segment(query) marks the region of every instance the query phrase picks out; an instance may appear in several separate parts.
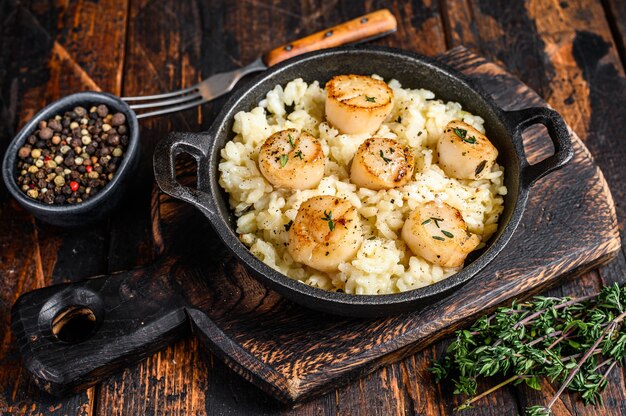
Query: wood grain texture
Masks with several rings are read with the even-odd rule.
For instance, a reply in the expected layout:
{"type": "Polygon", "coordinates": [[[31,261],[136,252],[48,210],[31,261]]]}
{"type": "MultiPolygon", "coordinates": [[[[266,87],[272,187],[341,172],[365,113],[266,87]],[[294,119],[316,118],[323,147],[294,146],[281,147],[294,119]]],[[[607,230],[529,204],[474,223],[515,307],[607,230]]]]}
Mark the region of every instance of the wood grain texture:
{"type": "Polygon", "coordinates": [[[607,20],[611,29],[613,38],[622,62],[622,68],[626,63],[626,23],[623,17],[626,13],[626,3],[618,0],[604,0],[602,3],[604,7],[607,20]]]}
{"type": "MultiPolygon", "coordinates": [[[[14,134],[39,108],[65,94],[79,90],[103,89],[116,93],[121,91],[121,75],[125,36],[125,1],[101,1],[98,5],[88,2],[76,2],[58,5],[40,1],[12,2],[0,2],[0,44],[0,106],[2,117],[0,136],[0,149],[4,149],[14,134]],[[98,46],[105,54],[85,53],[85,43],[98,46]],[[70,24],[74,21],[81,22],[80,26],[70,24]]],[[[19,294],[50,284],[80,279],[107,271],[104,266],[106,223],[97,225],[87,230],[62,230],[37,223],[14,202],[8,201],[2,185],[0,212],[0,223],[3,238],[0,277],[0,317],[3,329],[8,321],[11,306],[19,294]]],[[[94,389],[58,400],[45,394],[32,384],[22,368],[10,331],[2,331],[2,345],[0,352],[0,414],[93,414],[95,408],[94,389]]]]}
{"type": "MultiPolygon", "coordinates": [[[[500,64],[545,96],[587,144],[609,180],[617,203],[618,219],[624,230],[622,177],[626,174],[619,139],[624,128],[623,107],[611,104],[623,101],[623,69],[616,55],[624,29],[611,33],[597,1],[507,2],[472,0],[393,1],[375,0],[366,2],[253,0],[239,2],[140,0],[122,2],[69,0],[64,2],[22,1],[17,9],[13,0],[0,1],[0,153],[23,120],[66,87],[85,89],[95,85],[110,92],[122,87],[109,66],[117,62],[124,94],[151,93],[193,84],[209,74],[247,64],[266,49],[385,6],[399,19],[399,33],[376,42],[433,55],[463,43],[500,64]],[[117,25],[125,8],[129,13],[127,32],[117,25]],[[106,58],[122,51],[120,60],[106,58]],[[64,48],[53,48],[54,39],[64,48]],[[127,36],[128,53],[122,40],[127,36]]],[[[22,374],[14,348],[0,349],[0,412],[47,414],[379,414],[451,414],[457,400],[445,386],[434,385],[425,368],[443,352],[446,340],[290,411],[234,374],[212,354],[203,353],[194,339],[182,341],[104,383],[101,389],[59,400],[42,395],[22,374]]],[[[151,242],[146,191],[141,191],[131,209],[118,213],[110,225],[97,230],[66,233],[35,223],[13,203],[8,203],[5,190],[0,185],[0,240],[0,325],[7,322],[12,299],[31,288],[149,263],[155,250],[165,250],[165,241],[151,242]],[[44,281],[35,281],[37,268],[44,281]],[[39,249],[41,261],[31,255],[39,249]]],[[[204,130],[224,100],[170,117],[142,122],[142,136],[149,152],[153,143],[169,130],[204,130]]],[[[501,391],[481,401],[465,415],[519,414],[519,406],[550,398],[550,388],[538,397],[525,389],[501,391]]],[[[623,374],[615,372],[605,396],[607,414],[621,410],[625,399],[623,374]]],[[[586,293],[600,286],[598,272],[565,283],[554,295],[586,293]]],[[[603,282],[622,281],[626,273],[624,254],[601,270],[603,282]]],[[[567,396],[555,414],[591,414],[594,410],[567,396]]],[[[615,27],[623,21],[622,1],[606,0],[601,4],[614,13],[615,27]]],[[[181,231],[195,231],[194,222],[203,230],[201,217],[189,210],[189,222],[181,231]]],[[[151,182],[149,161],[144,161],[140,184],[151,182]]],[[[184,235],[176,237],[175,244],[185,240],[184,235]]],[[[1,331],[4,341],[11,335],[1,331]]]]}
{"type": "MultiPolygon", "coordinates": [[[[134,1],[129,6],[128,45],[123,76],[123,95],[139,95],[169,91],[195,84],[213,71],[231,69],[226,67],[208,68],[204,75],[199,69],[208,61],[217,66],[227,60],[215,53],[220,49],[218,44],[207,44],[211,33],[222,33],[215,23],[221,14],[213,3],[206,2],[134,1]],[[199,30],[203,22],[211,32],[207,33],[199,30]]],[[[184,340],[103,381],[96,391],[100,414],[112,415],[151,414],[202,414],[207,388],[203,376],[206,372],[207,361],[199,359],[194,340],[184,340]]],[[[112,218],[108,268],[112,272],[151,263],[163,248],[152,237],[151,209],[152,171],[151,160],[155,143],[169,131],[180,129],[202,129],[201,115],[210,105],[163,118],[154,118],[142,121],[142,154],[136,199],[137,203],[112,218]]]]}

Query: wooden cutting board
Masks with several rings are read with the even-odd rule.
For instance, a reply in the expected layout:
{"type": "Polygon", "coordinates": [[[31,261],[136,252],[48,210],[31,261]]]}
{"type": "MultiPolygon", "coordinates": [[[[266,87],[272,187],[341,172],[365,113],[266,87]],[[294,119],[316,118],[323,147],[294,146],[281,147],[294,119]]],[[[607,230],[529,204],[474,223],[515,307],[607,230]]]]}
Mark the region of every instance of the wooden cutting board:
{"type": "MultiPolygon", "coordinates": [[[[13,328],[27,366],[41,387],[55,394],[84,388],[123,366],[141,359],[191,331],[215,354],[236,372],[281,401],[292,403],[325,392],[417,351],[513,298],[527,297],[557,284],[562,278],[576,276],[612,259],[621,247],[612,197],[602,174],[580,139],[573,133],[575,156],[566,167],[537,182],[531,190],[527,209],[512,239],[496,259],[466,285],[447,298],[417,312],[388,318],[370,319],[345,318],[312,311],[286,300],[253,279],[222,243],[203,216],[191,207],[155,190],[153,197],[153,235],[162,259],[150,267],[55,288],[47,288],[21,297],[21,307],[14,309],[13,328]],[[61,344],[40,330],[42,306],[52,310],[77,297],[78,292],[94,310],[97,330],[92,336],[78,344],[61,344]]],[[[499,67],[462,48],[455,48],[438,58],[468,75],[506,110],[547,105],[531,89],[499,67]]],[[[524,133],[526,153],[531,163],[545,158],[551,151],[545,129],[534,127],[524,133]]],[[[194,184],[195,166],[187,160],[179,164],[179,181],[194,184]]]]}

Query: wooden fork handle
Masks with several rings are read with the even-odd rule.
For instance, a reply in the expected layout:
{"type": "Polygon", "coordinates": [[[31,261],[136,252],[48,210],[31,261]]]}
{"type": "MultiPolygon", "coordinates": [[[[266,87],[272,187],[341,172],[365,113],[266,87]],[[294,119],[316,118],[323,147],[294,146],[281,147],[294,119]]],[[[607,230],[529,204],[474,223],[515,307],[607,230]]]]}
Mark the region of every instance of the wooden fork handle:
{"type": "Polygon", "coordinates": [[[388,9],[381,9],[335,26],[281,46],[274,49],[265,54],[263,58],[265,63],[269,67],[290,58],[307,52],[359,42],[378,37],[396,31],[397,25],[396,19],[388,9]]]}

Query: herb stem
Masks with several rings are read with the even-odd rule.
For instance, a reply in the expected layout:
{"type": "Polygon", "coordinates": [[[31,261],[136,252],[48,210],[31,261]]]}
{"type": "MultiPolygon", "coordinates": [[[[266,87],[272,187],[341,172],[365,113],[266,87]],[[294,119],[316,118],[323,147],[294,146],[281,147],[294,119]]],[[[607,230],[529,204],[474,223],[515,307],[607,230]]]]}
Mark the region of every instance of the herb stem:
{"type": "Polygon", "coordinates": [[[613,369],[618,363],[618,361],[616,360],[614,360],[609,367],[605,372],[603,375],[604,378],[606,379],[606,378],[613,369]]]}
{"type": "MultiPolygon", "coordinates": [[[[561,361],[568,361],[579,357],[583,355],[583,353],[578,353],[576,354],[575,354],[568,356],[562,358],[561,361]]],[[[602,350],[599,348],[597,348],[592,351],[592,355],[594,355],[601,352],[602,350]]]]}
{"type": "Polygon", "coordinates": [[[547,350],[551,350],[554,347],[559,343],[568,337],[573,331],[575,327],[571,326],[569,329],[562,333],[562,335],[558,338],[548,347],[547,346],[547,350]]]}
{"type": "Polygon", "coordinates": [[[572,305],[578,303],[580,303],[593,298],[597,296],[597,294],[585,296],[569,300],[560,304],[555,305],[549,308],[545,308],[538,311],[534,313],[523,319],[514,325],[514,330],[538,317],[551,309],[561,309],[572,305]]]}
{"type": "MultiPolygon", "coordinates": [[[[532,346],[548,338],[554,337],[561,334],[563,332],[561,331],[554,331],[554,332],[547,334],[528,343],[527,346],[532,346]]],[[[550,348],[551,347],[547,348],[550,349],[550,348]]]]}
{"type": "Polygon", "coordinates": [[[472,403],[488,395],[510,383],[517,380],[518,379],[522,378],[524,376],[518,375],[514,375],[508,379],[498,384],[478,395],[468,400],[463,404],[468,407],[472,403]]]}
{"type": "Polygon", "coordinates": [[[613,358],[609,358],[599,364],[594,368],[594,372],[596,371],[607,364],[608,364],[615,360],[613,358]]]}
{"type": "Polygon", "coordinates": [[[619,323],[621,323],[626,316],[626,312],[622,312],[618,317],[614,318],[610,325],[606,327],[600,336],[595,342],[587,351],[583,356],[576,366],[570,373],[566,380],[561,386],[553,398],[547,406],[547,409],[551,409],[565,389],[580,370],[585,361],[591,356],[593,352],[599,345],[608,333],[612,331],[619,323]]]}

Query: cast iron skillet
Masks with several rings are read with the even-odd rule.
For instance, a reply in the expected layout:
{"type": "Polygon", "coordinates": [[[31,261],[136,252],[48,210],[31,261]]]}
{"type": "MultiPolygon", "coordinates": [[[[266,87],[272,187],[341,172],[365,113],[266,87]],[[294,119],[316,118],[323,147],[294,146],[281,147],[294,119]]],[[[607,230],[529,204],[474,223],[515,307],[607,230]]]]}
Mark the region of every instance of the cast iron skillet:
{"type": "Polygon", "coordinates": [[[529,108],[516,111],[504,111],[460,73],[429,58],[405,51],[378,47],[343,47],[306,54],[276,66],[258,77],[231,97],[207,133],[172,133],[157,146],[154,156],[155,179],[164,192],[192,204],[203,212],[223,241],[246,266],[252,275],[285,297],[310,308],[335,314],[363,317],[380,316],[410,311],[430,303],[466,283],[492,260],[505,246],[519,223],[527,201],[529,189],[534,182],[568,162],[573,154],[569,132],[558,112],[545,108],[529,108]],[[218,166],[220,159],[220,151],[233,136],[232,129],[235,114],[240,111],[249,111],[277,84],[283,85],[296,78],[303,78],[306,82],[319,81],[322,85],[335,74],[378,74],[387,80],[394,78],[400,81],[403,87],[424,88],[433,91],[438,99],[460,102],[464,109],[484,118],[488,137],[500,151],[498,162],[505,167],[505,181],[508,191],[498,229],[485,249],[468,258],[464,268],[458,273],[433,285],[399,294],[387,295],[352,295],[327,291],[309,286],[293,280],[274,270],[259,260],[239,241],[235,232],[235,219],[228,205],[228,197],[218,183],[218,166]],[[532,124],[544,124],[555,147],[555,154],[533,166],[529,164],[524,154],[521,132],[532,124]],[[174,166],[175,158],[183,152],[193,156],[197,162],[197,189],[183,186],[176,181],[174,166]]]}

